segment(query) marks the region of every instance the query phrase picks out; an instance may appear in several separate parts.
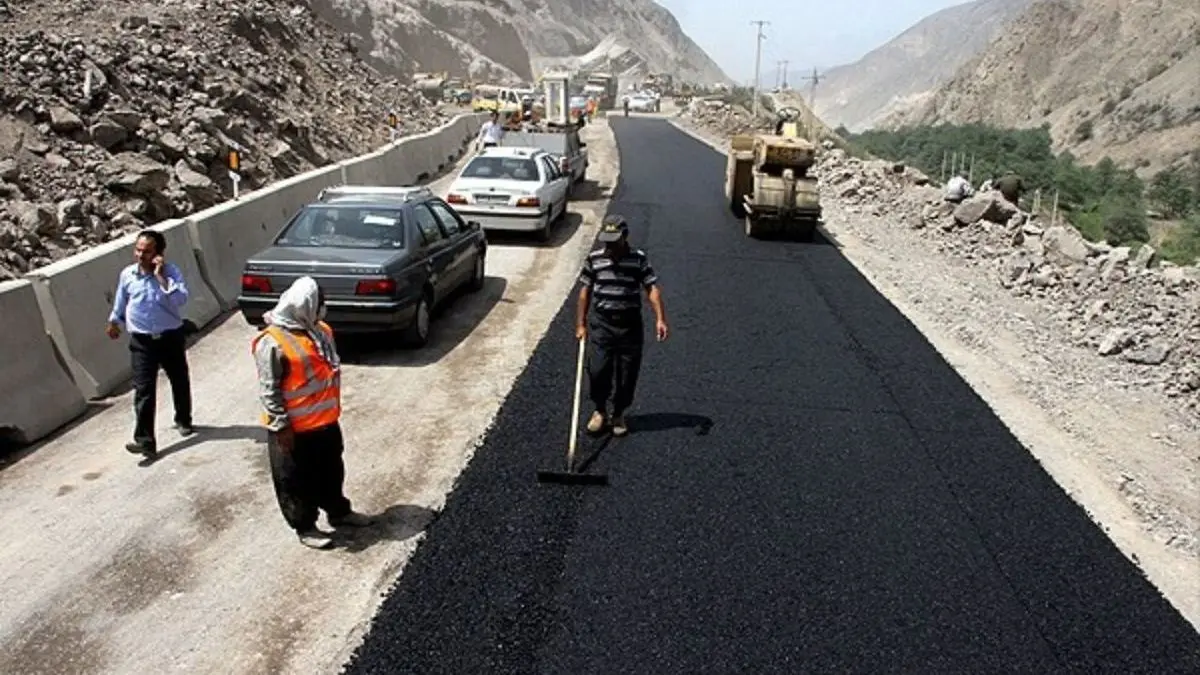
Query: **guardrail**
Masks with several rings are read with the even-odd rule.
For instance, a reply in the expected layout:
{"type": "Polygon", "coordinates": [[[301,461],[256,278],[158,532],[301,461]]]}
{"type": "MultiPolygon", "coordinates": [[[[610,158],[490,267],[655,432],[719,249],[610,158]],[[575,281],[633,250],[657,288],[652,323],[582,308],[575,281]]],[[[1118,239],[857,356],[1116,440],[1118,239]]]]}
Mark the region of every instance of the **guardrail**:
{"type": "MultiPolygon", "coordinates": [[[[0,283],[0,392],[0,438],[22,445],[36,442],[85,413],[87,400],[108,395],[132,376],[125,340],[108,340],[103,329],[111,308],[118,271],[131,262],[134,233],[30,272],[23,280],[0,283]]],[[[325,188],[348,183],[407,185],[425,181],[458,159],[476,134],[487,115],[472,113],[458,116],[440,128],[422,134],[400,138],[377,151],[283,180],[181,219],[153,225],[167,238],[167,258],[181,267],[192,295],[184,316],[201,328],[235,307],[243,264],[249,256],[268,244],[291,215],[325,188]]]]}

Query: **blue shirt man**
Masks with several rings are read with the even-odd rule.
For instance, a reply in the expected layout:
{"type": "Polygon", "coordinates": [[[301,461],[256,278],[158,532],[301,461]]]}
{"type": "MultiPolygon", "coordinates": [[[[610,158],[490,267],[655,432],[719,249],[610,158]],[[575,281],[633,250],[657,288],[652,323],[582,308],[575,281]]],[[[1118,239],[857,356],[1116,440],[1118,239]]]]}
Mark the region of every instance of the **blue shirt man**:
{"type": "Polygon", "coordinates": [[[175,412],[175,427],[185,436],[193,434],[189,368],[186,357],[186,339],[182,310],[189,298],[186,282],[179,266],[165,261],[166,238],[153,228],[140,232],[134,246],[134,262],[119,273],[113,306],[105,332],[113,341],[119,337],[122,323],[128,329],[132,363],[136,422],[133,442],[126,445],[126,450],[153,460],[157,455],[155,424],[157,376],[160,366],[170,381],[175,412]]]}
{"type": "Polygon", "coordinates": [[[124,324],[129,332],[144,334],[161,334],[181,327],[183,323],[181,310],[189,298],[186,282],[179,267],[173,263],[163,261],[161,269],[151,268],[148,272],[139,261],[122,269],[118,279],[113,308],[109,318],[110,324],[120,325],[124,324]]]}

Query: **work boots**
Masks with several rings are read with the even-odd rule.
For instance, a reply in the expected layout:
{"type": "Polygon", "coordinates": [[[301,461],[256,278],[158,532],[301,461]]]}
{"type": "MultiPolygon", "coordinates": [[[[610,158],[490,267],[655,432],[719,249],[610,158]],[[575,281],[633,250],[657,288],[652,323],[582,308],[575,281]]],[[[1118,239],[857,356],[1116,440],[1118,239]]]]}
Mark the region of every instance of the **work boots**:
{"type": "Polygon", "coordinates": [[[300,541],[304,545],[310,548],[321,550],[333,548],[334,542],[330,535],[314,527],[297,533],[300,541]]]}
{"type": "Polygon", "coordinates": [[[614,436],[620,437],[626,435],[628,432],[628,428],[623,413],[618,413],[613,415],[612,422],[612,432],[614,436]]]}
{"type": "MultiPolygon", "coordinates": [[[[604,428],[606,420],[603,412],[597,410],[590,416],[587,426],[588,433],[597,434],[604,428]]],[[[614,436],[625,436],[628,432],[628,428],[623,413],[618,413],[613,415],[611,422],[612,426],[611,430],[614,436]]]]}
{"type": "Polygon", "coordinates": [[[603,429],[605,421],[605,416],[603,412],[599,410],[595,410],[592,414],[587,424],[587,428],[588,432],[594,434],[598,433],[603,429]]]}

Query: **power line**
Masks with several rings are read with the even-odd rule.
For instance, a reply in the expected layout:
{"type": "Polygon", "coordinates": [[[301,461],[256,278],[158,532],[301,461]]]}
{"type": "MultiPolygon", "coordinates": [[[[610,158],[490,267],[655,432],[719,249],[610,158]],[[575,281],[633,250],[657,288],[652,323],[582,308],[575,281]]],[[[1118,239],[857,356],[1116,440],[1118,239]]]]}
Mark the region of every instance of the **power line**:
{"type": "Polygon", "coordinates": [[[753,103],[752,110],[754,118],[757,118],[759,111],[759,96],[761,53],[762,42],[765,38],[763,31],[763,27],[771,23],[767,21],[757,20],[749,23],[757,26],[754,81],[753,90],[753,103]]]}
{"type": "Polygon", "coordinates": [[[810,118],[809,129],[811,140],[816,139],[816,132],[815,130],[817,119],[815,112],[815,94],[817,85],[820,80],[825,79],[825,76],[819,75],[817,69],[814,67],[810,76],[803,78],[810,83],[810,90],[808,104],[808,111],[810,118]]]}

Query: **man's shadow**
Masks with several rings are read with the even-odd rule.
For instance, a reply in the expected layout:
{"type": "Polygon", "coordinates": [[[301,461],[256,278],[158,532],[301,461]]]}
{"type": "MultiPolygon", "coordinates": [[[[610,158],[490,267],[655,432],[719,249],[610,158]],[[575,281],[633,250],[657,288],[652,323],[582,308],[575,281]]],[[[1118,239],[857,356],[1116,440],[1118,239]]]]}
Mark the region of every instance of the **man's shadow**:
{"type": "Polygon", "coordinates": [[[204,425],[195,425],[193,434],[183,438],[159,450],[156,456],[152,458],[146,458],[139,462],[139,466],[147,466],[156,463],[166,457],[194,447],[207,441],[222,440],[252,440],[260,444],[266,442],[267,433],[264,427],[247,425],[209,426],[204,425]]]}
{"type": "MultiPolygon", "coordinates": [[[[708,435],[714,423],[710,417],[686,413],[647,413],[645,414],[631,414],[626,417],[630,437],[642,433],[660,432],[675,429],[692,429],[697,436],[708,435]]],[[[598,434],[588,433],[582,446],[577,471],[584,471],[593,464],[612,442],[622,440],[613,436],[610,429],[606,429],[598,434]]]]}
{"type": "Polygon", "coordinates": [[[714,423],[712,419],[705,416],[687,413],[660,412],[662,413],[630,414],[626,419],[630,434],[665,431],[675,429],[692,429],[696,435],[707,435],[711,429],[714,423]]]}
{"type": "Polygon", "coordinates": [[[406,504],[398,504],[389,507],[379,514],[369,514],[376,520],[373,524],[365,527],[333,529],[333,537],[339,549],[354,553],[362,552],[382,542],[398,542],[410,539],[426,529],[437,518],[438,512],[421,506],[406,504]]]}

